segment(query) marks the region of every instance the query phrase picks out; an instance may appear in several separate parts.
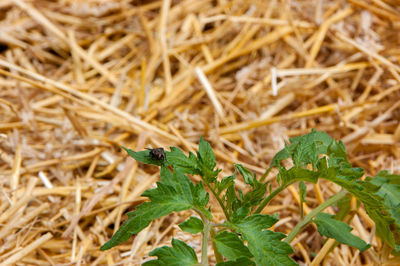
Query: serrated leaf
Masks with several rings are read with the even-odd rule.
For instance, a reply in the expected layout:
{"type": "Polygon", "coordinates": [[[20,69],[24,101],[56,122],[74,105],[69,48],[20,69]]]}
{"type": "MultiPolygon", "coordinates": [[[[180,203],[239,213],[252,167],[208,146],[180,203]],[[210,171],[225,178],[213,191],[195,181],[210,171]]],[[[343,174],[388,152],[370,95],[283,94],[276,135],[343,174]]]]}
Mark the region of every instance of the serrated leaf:
{"type": "Polygon", "coordinates": [[[201,173],[196,156],[192,153],[190,152],[188,157],[179,149],[175,147],[170,147],[171,151],[170,152],[166,152],[166,157],[169,163],[173,165],[174,168],[178,168],[182,170],[184,173],[188,174],[197,175],[201,175],[201,173]]]}
{"type": "MultiPolygon", "coordinates": [[[[173,173],[166,167],[162,166],[161,169],[161,182],[175,188],[179,195],[183,195],[181,196],[194,207],[201,211],[206,215],[208,219],[212,219],[211,213],[207,210],[205,208],[209,200],[209,194],[205,190],[202,182],[196,185],[185,175],[184,175],[180,169],[176,169],[173,173]]],[[[148,195],[143,194],[144,197],[148,195]]]]}
{"type": "Polygon", "coordinates": [[[341,162],[340,164],[330,168],[326,168],[324,164],[319,164],[321,176],[322,177],[329,180],[341,186],[363,203],[367,213],[370,217],[375,222],[377,235],[383,239],[388,245],[394,248],[395,243],[393,235],[390,229],[390,225],[393,223],[393,219],[387,214],[389,207],[385,205],[385,200],[376,192],[379,190],[379,186],[367,181],[363,181],[355,180],[362,175],[363,171],[360,171],[359,168],[351,168],[351,165],[347,162],[341,162]]]}
{"type": "Polygon", "coordinates": [[[246,228],[260,230],[269,228],[279,221],[277,217],[269,215],[258,214],[254,214],[234,224],[233,225],[233,226],[242,228],[246,228]]]}
{"type": "Polygon", "coordinates": [[[396,223],[398,229],[400,229],[400,175],[391,174],[387,171],[381,171],[373,178],[368,178],[369,182],[379,187],[379,190],[375,193],[384,199],[384,204],[388,209],[388,211],[394,219],[396,223]]]}
{"type": "Polygon", "coordinates": [[[234,222],[242,220],[249,214],[250,210],[249,205],[243,205],[241,206],[240,206],[236,209],[233,212],[231,221],[234,222]]]}
{"type": "Polygon", "coordinates": [[[377,235],[392,247],[394,247],[394,238],[390,230],[390,224],[394,222],[386,213],[387,208],[384,204],[384,200],[376,192],[378,191],[379,187],[370,182],[355,180],[361,176],[363,172],[358,169],[360,168],[352,168],[348,162],[342,162],[329,168],[327,167],[325,158],[322,158],[319,162],[318,166],[320,175],[321,177],[329,180],[337,184],[349,192],[365,205],[364,206],[368,214],[374,221],[376,225],[377,235]]]}
{"type": "Polygon", "coordinates": [[[327,154],[328,148],[334,140],[325,132],[318,131],[314,129],[312,129],[312,131],[306,135],[290,138],[290,143],[296,145],[297,145],[301,142],[311,142],[315,143],[316,151],[317,154],[327,154]]]}
{"type": "Polygon", "coordinates": [[[235,173],[233,175],[225,177],[219,182],[215,182],[217,193],[217,195],[219,195],[226,189],[230,186],[234,186],[234,180],[236,177],[236,170],[235,173]]]}
{"type": "Polygon", "coordinates": [[[350,226],[343,222],[332,218],[335,216],[325,213],[319,213],[313,221],[318,226],[318,230],[320,234],[325,236],[329,238],[333,238],[339,242],[345,244],[358,248],[362,252],[371,247],[365,241],[354,235],[350,233],[353,230],[350,226]]]}
{"type": "Polygon", "coordinates": [[[102,246],[100,250],[107,250],[129,239],[131,235],[136,234],[148,226],[151,221],[174,212],[195,208],[200,210],[211,218],[211,215],[205,207],[207,205],[209,197],[202,184],[194,185],[187,176],[186,176],[177,168],[172,174],[167,167],[161,166],[161,182],[156,183],[158,188],[146,190],[142,195],[150,198],[151,202],[146,202],[138,206],[135,211],[128,213],[128,220],[123,223],[117,232],[113,235],[111,239],[102,246]]]}
{"type": "Polygon", "coordinates": [[[376,194],[384,198],[384,203],[387,208],[388,206],[388,211],[395,220],[397,226],[400,230],[400,185],[390,184],[383,184],[380,189],[376,194]]]}
{"type": "Polygon", "coordinates": [[[250,258],[253,257],[253,256],[248,249],[243,243],[243,240],[240,239],[237,234],[225,231],[222,232],[217,234],[217,235],[214,239],[214,241],[216,245],[219,252],[225,257],[230,260],[235,260],[242,257],[246,257],[250,258]]]}
{"type": "Polygon", "coordinates": [[[179,226],[183,231],[188,232],[194,234],[196,234],[203,231],[204,225],[201,219],[192,216],[186,221],[180,224],[179,225],[179,226]]]}
{"type": "Polygon", "coordinates": [[[361,181],[356,181],[348,180],[346,177],[342,176],[330,176],[329,178],[325,178],[337,184],[348,191],[349,192],[353,195],[359,200],[364,203],[364,205],[368,206],[372,208],[379,208],[383,207],[382,200],[379,196],[375,195],[374,196],[374,191],[371,191],[366,184],[368,183],[361,181]]]}
{"type": "Polygon", "coordinates": [[[291,152],[286,143],[285,146],[285,147],[277,153],[276,153],[271,162],[271,167],[276,167],[280,166],[280,163],[284,160],[290,157],[291,156],[291,152]]]}
{"type": "Polygon", "coordinates": [[[128,154],[129,156],[142,163],[156,165],[161,166],[163,162],[163,161],[156,159],[151,156],[150,155],[150,150],[145,150],[137,152],[134,151],[125,147],[121,146],[128,154]]]}
{"type": "Polygon", "coordinates": [[[214,169],[216,165],[216,158],[214,153],[209,143],[206,141],[201,137],[200,139],[198,155],[198,161],[203,175],[207,181],[207,182],[212,183],[216,180],[215,178],[221,170],[214,170],[214,169]]]}
{"type": "Polygon", "coordinates": [[[216,158],[214,153],[209,143],[203,139],[203,137],[200,138],[199,149],[199,158],[202,162],[205,167],[206,165],[209,169],[213,169],[216,165],[216,158]]]}
{"type": "Polygon", "coordinates": [[[156,260],[152,260],[144,263],[143,266],[191,266],[198,265],[197,257],[195,252],[192,248],[182,241],[176,239],[172,239],[172,247],[164,246],[156,249],[151,252],[149,256],[156,256],[159,258],[156,260]]]}
{"type": "Polygon", "coordinates": [[[395,222],[398,231],[400,227],[400,181],[400,176],[391,173],[387,171],[381,171],[373,178],[369,177],[366,179],[368,183],[372,184],[378,187],[378,190],[374,193],[379,197],[383,198],[382,203],[385,208],[382,207],[378,209],[376,209],[366,206],[366,210],[368,215],[373,219],[376,225],[377,235],[381,238],[390,246],[391,246],[394,250],[397,246],[395,242],[394,232],[391,231],[391,224],[395,222]],[[386,208],[390,218],[386,213],[382,213],[382,209],[386,208]]]}
{"type": "Polygon", "coordinates": [[[343,164],[342,164],[339,170],[338,175],[341,176],[346,177],[347,180],[357,180],[364,175],[364,170],[361,168],[353,168],[349,163],[345,168],[343,164]]]}
{"type": "Polygon", "coordinates": [[[250,184],[248,185],[254,186],[254,180],[255,178],[253,173],[249,170],[240,164],[234,164],[235,168],[237,169],[244,179],[245,183],[246,184],[250,184]]]}
{"type": "Polygon", "coordinates": [[[327,179],[339,185],[345,189],[362,202],[367,213],[370,217],[375,222],[377,235],[381,238],[390,246],[394,248],[395,243],[393,235],[390,229],[390,225],[395,221],[386,213],[387,208],[384,204],[385,201],[380,196],[376,194],[376,187],[372,184],[367,182],[361,181],[354,181],[344,176],[330,176],[327,179]]]}
{"type": "Polygon", "coordinates": [[[400,185],[400,175],[390,173],[390,172],[386,170],[381,170],[383,171],[379,171],[373,179],[369,178],[371,181],[371,183],[373,183],[379,186],[385,183],[400,185]]]}
{"type": "Polygon", "coordinates": [[[337,141],[332,141],[332,142],[328,147],[327,153],[329,156],[329,165],[332,166],[338,165],[344,162],[348,162],[344,144],[340,141],[336,142],[337,141]]]}
{"type": "Polygon", "coordinates": [[[295,150],[294,151],[292,156],[294,165],[300,167],[304,167],[308,165],[308,164],[312,164],[314,167],[316,164],[318,159],[318,155],[316,151],[316,145],[313,141],[308,138],[302,138],[299,142],[295,150]]]}
{"type": "Polygon", "coordinates": [[[286,144],[284,148],[275,155],[270,165],[276,167],[280,166],[281,161],[285,159],[292,158],[294,165],[301,168],[307,166],[307,164],[312,164],[314,168],[318,159],[318,155],[323,154],[328,154],[328,148],[334,141],[329,135],[324,132],[320,132],[313,129],[310,133],[305,135],[296,137],[290,138],[290,144],[286,144]]]}
{"type": "Polygon", "coordinates": [[[243,258],[239,258],[233,261],[229,261],[218,263],[217,262],[216,266],[256,266],[255,262],[250,259],[246,257],[241,257],[243,258]]]}
{"type": "Polygon", "coordinates": [[[267,186],[268,184],[266,183],[264,184],[257,181],[256,182],[253,187],[253,189],[246,193],[243,197],[243,204],[249,205],[250,206],[254,206],[259,204],[264,197],[266,192],[267,186]]]}
{"type": "Polygon", "coordinates": [[[281,233],[275,232],[268,230],[262,230],[270,227],[278,221],[275,217],[268,215],[255,214],[235,223],[227,222],[227,225],[232,227],[242,234],[243,238],[247,241],[249,250],[253,255],[257,265],[297,265],[288,255],[294,252],[290,245],[280,240],[287,236],[281,233]]]}
{"type": "Polygon", "coordinates": [[[313,129],[310,133],[302,136],[291,138],[290,141],[291,143],[289,149],[292,150],[291,156],[295,165],[300,167],[304,167],[310,164],[315,168],[318,158],[318,154],[327,154],[328,148],[331,144],[333,140],[329,135],[324,132],[320,132],[313,129]]]}
{"type": "MultiPolygon", "coordinates": [[[[234,184],[231,184],[227,189],[225,194],[223,196],[223,201],[225,202],[225,206],[228,211],[229,215],[232,216],[238,208],[242,205],[236,194],[236,192],[234,184]]],[[[230,218],[228,217],[227,217],[228,219],[230,218]]]]}
{"type": "Polygon", "coordinates": [[[368,206],[364,206],[368,215],[374,222],[376,226],[376,234],[391,247],[395,249],[395,242],[394,237],[390,229],[390,225],[395,221],[392,218],[382,212],[383,211],[381,210],[386,208],[382,205],[382,209],[380,209],[371,208],[368,206]]]}
{"type": "Polygon", "coordinates": [[[288,170],[282,167],[279,167],[278,180],[281,185],[286,185],[299,181],[305,181],[313,183],[317,182],[319,176],[318,172],[299,167],[295,166],[294,166],[288,170]]]}

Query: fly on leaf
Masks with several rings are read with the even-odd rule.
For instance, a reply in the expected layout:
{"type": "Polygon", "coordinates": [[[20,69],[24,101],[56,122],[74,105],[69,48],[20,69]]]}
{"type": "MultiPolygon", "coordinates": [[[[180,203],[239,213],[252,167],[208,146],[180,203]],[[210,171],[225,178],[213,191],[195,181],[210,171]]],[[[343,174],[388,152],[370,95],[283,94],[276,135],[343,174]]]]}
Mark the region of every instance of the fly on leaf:
{"type": "Polygon", "coordinates": [[[162,147],[160,148],[152,149],[148,149],[150,150],[149,154],[152,159],[157,160],[161,162],[162,162],[166,159],[166,155],[163,148],[162,147]]]}

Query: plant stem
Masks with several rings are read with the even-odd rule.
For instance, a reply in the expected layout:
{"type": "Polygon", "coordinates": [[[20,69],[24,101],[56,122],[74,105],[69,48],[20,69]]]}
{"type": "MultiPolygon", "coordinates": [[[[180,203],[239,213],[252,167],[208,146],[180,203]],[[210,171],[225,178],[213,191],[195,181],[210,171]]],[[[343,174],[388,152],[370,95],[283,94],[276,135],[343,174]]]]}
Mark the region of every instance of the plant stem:
{"type": "Polygon", "coordinates": [[[217,194],[215,190],[212,188],[210,184],[205,182],[205,183],[212,193],[217,200],[223,211],[225,216],[228,221],[230,220],[230,218],[226,209],[221,199],[217,194]]]}
{"type": "Polygon", "coordinates": [[[304,216],[304,206],[303,208],[304,203],[301,197],[300,200],[300,219],[303,220],[304,216]]]}
{"type": "Polygon", "coordinates": [[[287,187],[285,186],[280,186],[271,193],[269,194],[267,198],[266,198],[261,202],[259,206],[256,210],[255,213],[260,213],[264,208],[270,201],[273,197],[274,197],[280,192],[287,187]]]}
{"type": "Polygon", "coordinates": [[[199,209],[195,208],[193,208],[194,211],[198,214],[199,214],[200,217],[204,224],[209,223],[208,219],[206,217],[199,209]]]}
{"type": "Polygon", "coordinates": [[[208,266],[208,253],[207,255],[208,247],[208,238],[210,231],[211,227],[211,223],[207,221],[208,222],[204,225],[202,243],[202,250],[201,261],[201,265],[206,266],[208,266]]]}
{"type": "Polygon", "coordinates": [[[301,230],[304,226],[308,224],[317,214],[321,212],[326,208],[330,206],[338,201],[344,197],[347,193],[347,191],[343,190],[340,191],[340,192],[335,195],[331,197],[323,203],[310,212],[307,216],[305,216],[303,220],[299,221],[297,224],[289,234],[285,240],[283,240],[284,242],[289,243],[290,243],[301,230]]]}
{"type": "MultiPolygon", "coordinates": [[[[208,236],[210,233],[213,240],[215,236],[216,235],[215,231],[212,227],[214,224],[209,221],[205,215],[198,209],[197,208],[193,208],[193,210],[197,213],[198,213],[202,220],[204,225],[205,225],[203,229],[202,246],[202,260],[200,265],[204,266],[208,266],[208,257],[207,253],[208,249],[208,236]]],[[[223,261],[223,257],[222,256],[218,251],[213,241],[213,247],[215,256],[217,260],[217,262],[221,262],[223,261]]]]}
{"type": "Polygon", "coordinates": [[[259,181],[262,182],[264,181],[270,172],[273,168],[274,167],[269,167],[265,172],[262,177],[261,177],[259,181]]]}

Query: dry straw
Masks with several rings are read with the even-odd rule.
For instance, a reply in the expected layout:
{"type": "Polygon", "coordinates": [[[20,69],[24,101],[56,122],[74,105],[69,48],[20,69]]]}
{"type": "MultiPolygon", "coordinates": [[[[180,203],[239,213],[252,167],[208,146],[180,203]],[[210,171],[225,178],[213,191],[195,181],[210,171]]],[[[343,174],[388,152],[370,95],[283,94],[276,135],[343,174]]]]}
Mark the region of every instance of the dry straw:
{"type": "MultiPolygon", "coordinates": [[[[258,174],[262,173],[274,155],[289,137],[307,133],[312,128],[325,131],[346,144],[351,162],[373,174],[382,167],[399,173],[400,169],[400,34],[400,8],[396,0],[354,0],[344,1],[300,0],[264,1],[258,0],[108,1],[102,0],[80,1],[49,1],[1,0],[0,8],[0,265],[138,265],[148,258],[147,253],[156,247],[170,243],[172,235],[185,240],[199,252],[200,237],[184,234],[174,225],[192,214],[188,212],[172,215],[156,221],[129,242],[110,251],[100,253],[99,246],[107,241],[126,217],[125,213],[141,203],[143,191],[153,186],[158,177],[155,169],[142,166],[126,156],[119,144],[138,150],[150,147],[179,146],[188,151],[193,151],[201,135],[212,143],[224,174],[232,173],[232,162],[240,162],[258,174]]],[[[375,226],[363,210],[352,204],[356,214],[350,222],[353,232],[372,244],[372,249],[360,254],[358,250],[321,239],[310,226],[291,243],[295,250],[294,259],[303,265],[394,265],[400,262],[390,256],[380,240],[374,236],[375,226]]],[[[291,187],[265,208],[265,213],[281,212],[281,219],[274,229],[287,233],[299,219],[297,187],[291,187]]],[[[307,212],[338,191],[337,187],[320,183],[309,187],[307,212]]]]}

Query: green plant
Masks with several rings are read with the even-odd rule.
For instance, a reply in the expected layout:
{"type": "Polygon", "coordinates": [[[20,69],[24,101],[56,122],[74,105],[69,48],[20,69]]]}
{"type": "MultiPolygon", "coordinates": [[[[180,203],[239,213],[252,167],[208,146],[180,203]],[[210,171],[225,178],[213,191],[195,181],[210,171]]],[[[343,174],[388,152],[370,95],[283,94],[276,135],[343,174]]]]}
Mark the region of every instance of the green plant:
{"type": "Polygon", "coordinates": [[[337,241],[357,248],[362,252],[371,246],[351,233],[352,228],[342,221],[347,216],[351,215],[350,196],[355,197],[361,203],[370,217],[376,223],[376,233],[394,252],[399,251],[398,240],[400,221],[400,176],[381,171],[373,178],[360,179],[364,173],[363,169],[352,167],[348,160],[343,143],[335,141],[325,133],[313,130],[310,134],[290,139],[290,144],[276,154],[264,175],[259,178],[240,164],[235,164],[235,171],[233,175],[218,179],[219,170],[215,169],[216,165],[215,156],[209,144],[201,138],[197,154],[189,153],[188,157],[178,148],[172,146],[170,151],[166,151],[166,158],[160,160],[151,155],[149,150],[137,152],[124,148],[129,154],[139,162],[161,166],[161,181],[157,183],[157,188],[147,190],[143,195],[151,200],[138,206],[135,211],[128,213],[128,218],[110,240],[102,246],[100,250],[107,250],[129,239],[131,235],[139,233],[153,220],[171,213],[191,209],[201,218],[191,217],[185,222],[179,225],[182,230],[194,234],[202,232],[202,254],[200,263],[192,248],[180,240],[172,239],[172,247],[165,246],[154,250],[149,255],[159,257],[143,265],[208,265],[207,245],[211,241],[218,266],[229,265],[296,265],[295,261],[288,256],[294,251],[289,244],[302,229],[310,223],[315,223],[320,234],[337,241]],[[316,183],[321,177],[340,186],[342,190],[305,215],[300,207],[300,220],[288,235],[269,230],[278,220],[278,215],[264,215],[260,213],[273,197],[293,183],[299,182],[301,202],[305,202],[306,188],[304,182],[316,183]],[[214,223],[209,202],[209,192],[215,197],[224,213],[226,218],[225,222],[218,224],[214,223]],[[278,168],[277,180],[278,186],[273,189],[271,184],[264,181],[272,168],[278,168]],[[237,173],[241,175],[249,189],[245,192],[235,189],[235,180],[237,173]],[[338,206],[340,210],[335,216],[322,212],[330,205],[338,206]],[[196,184],[192,182],[186,174],[200,176],[202,181],[196,184]],[[291,167],[284,167],[286,160],[291,160],[291,167]]]}

